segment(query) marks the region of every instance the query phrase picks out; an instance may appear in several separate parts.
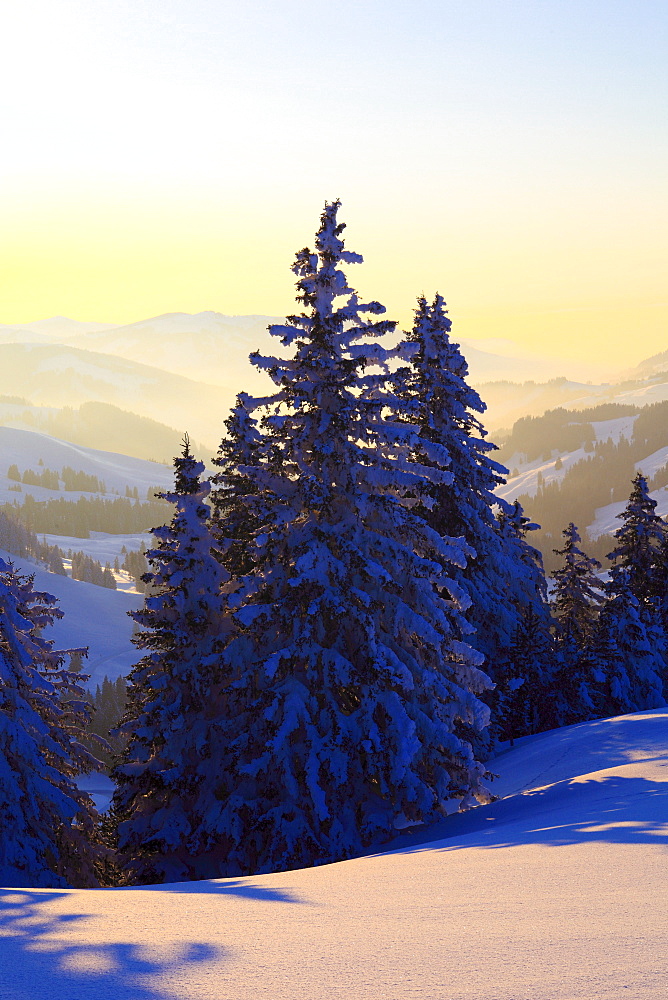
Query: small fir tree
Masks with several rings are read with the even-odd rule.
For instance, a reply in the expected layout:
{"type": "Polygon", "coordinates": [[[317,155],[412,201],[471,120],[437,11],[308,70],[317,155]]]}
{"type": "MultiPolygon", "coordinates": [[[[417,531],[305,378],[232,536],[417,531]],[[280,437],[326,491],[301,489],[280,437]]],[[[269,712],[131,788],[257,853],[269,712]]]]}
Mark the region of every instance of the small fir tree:
{"type": "Polygon", "coordinates": [[[170,524],[154,530],[158,545],[146,553],[151,569],[143,578],[149,589],[142,610],[130,614],[141,628],[132,641],[147,652],[130,673],[126,711],[121,729],[128,741],[124,756],[114,773],[118,787],[112,804],[118,820],[118,850],[130,882],[155,882],[208,877],[222,865],[221,848],[210,831],[210,814],[223,765],[217,733],[226,716],[225,688],[228,680],[220,668],[221,656],[231,628],[230,616],[224,614],[222,594],[229,577],[212,551],[214,541],[209,528],[208,482],[201,480],[204,466],[192,456],[186,435],[181,455],[175,459],[175,491],[161,495],[176,508],[170,524]]]}
{"type": "Polygon", "coordinates": [[[557,664],[555,674],[557,701],[556,717],[561,726],[597,717],[595,693],[596,683],[594,675],[596,659],[592,657],[590,648],[594,640],[600,608],[603,602],[602,585],[595,573],[602,568],[598,561],[586,555],[579,546],[581,540],[575,525],[571,522],[563,531],[564,545],[562,549],[554,549],[555,554],[563,558],[563,565],[553,572],[554,585],[552,604],[554,612],[557,664]]]}
{"type": "Polygon", "coordinates": [[[668,530],[665,522],[655,513],[656,501],[651,498],[646,477],[639,471],[633,481],[631,493],[625,510],[617,516],[623,523],[614,534],[616,545],[608,557],[612,563],[610,574],[611,593],[617,593],[620,587],[628,587],[643,607],[656,598],[661,598],[666,589],[666,564],[664,556],[666,549],[668,530]]]}
{"type": "Polygon", "coordinates": [[[601,570],[601,564],[595,559],[585,554],[579,546],[581,540],[576,526],[571,521],[563,532],[564,544],[563,548],[553,550],[556,555],[563,557],[563,565],[552,573],[554,584],[552,601],[559,637],[572,639],[578,648],[582,648],[591,638],[595,630],[599,611],[603,601],[603,585],[596,574],[601,570]]]}

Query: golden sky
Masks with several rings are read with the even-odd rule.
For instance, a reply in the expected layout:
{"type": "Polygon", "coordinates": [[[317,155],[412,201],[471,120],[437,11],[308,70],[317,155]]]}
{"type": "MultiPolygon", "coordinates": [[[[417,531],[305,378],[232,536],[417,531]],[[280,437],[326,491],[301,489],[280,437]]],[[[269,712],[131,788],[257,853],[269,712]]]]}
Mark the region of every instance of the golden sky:
{"type": "Polygon", "coordinates": [[[341,0],[335,5],[318,0],[160,0],[26,0],[6,14],[2,41],[0,323],[20,324],[52,315],[123,324],[169,311],[281,314],[294,308],[291,264],[295,250],[312,241],[323,201],[340,197],[349,246],[366,257],[351,277],[363,296],[383,300],[390,316],[408,324],[417,294],[444,294],[461,338],[511,338],[523,350],[625,366],[668,347],[667,59],[668,7],[663,0],[545,0],[341,0]]]}

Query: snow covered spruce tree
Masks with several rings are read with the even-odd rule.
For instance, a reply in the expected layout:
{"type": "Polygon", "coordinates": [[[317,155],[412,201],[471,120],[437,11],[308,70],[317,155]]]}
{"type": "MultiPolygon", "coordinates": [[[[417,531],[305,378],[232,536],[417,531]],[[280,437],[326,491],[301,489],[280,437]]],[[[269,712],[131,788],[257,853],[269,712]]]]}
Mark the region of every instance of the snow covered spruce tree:
{"type": "MultiPolygon", "coordinates": [[[[460,720],[477,730],[485,726],[489,711],[477,696],[489,686],[479,655],[463,639],[470,629],[462,615],[469,601],[450,575],[472,553],[463,540],[442,538],[406,502],[448,474],[407,458],[420,447],[414,428],[385,418],[397,408],[386,366],[388,354],[376,341],[393,328],[379,302],[361,303],[340,266],[363,259],[344,249],[337,202],[325,205],[314,252],[301,250],[293,267],[304,311],[269,329],[294,354],[288,359],[251,355],[253,362],[271,376],[279,391],[264,404],[259,424],[264,439],[239,472],[255,489],[240,488],[229,516],[239,525],[238,505],[248,504],[250,569],[236,580],[237,592],[227,599],[243,629],[224,652],[234,690],[245,698],[244,723],[230,744],[236,790],[223,804],[220,820],[229,844],[228,860],[218,875],[274,870],[346,858],[391,837],[397,828],[438,818],[450,800],[464,805],[488,798],[483,769],[456,730],[460,720]]],[[[224,516],[217,529],[225,534],[224,516]]]]}
{"type": "Polygon", "coordinates": [[[490,457],[497,447],[485,439],[487,434],[479,416],[487,409],[477,393],[467,384],[468,367],[458,345],[450,339],[451,325],[442,296],[437,294],[431,306],[424,297],[419,298],[413,327],[400,350],[411,366],[397,371],[397,392],[405,419],[417,422],[422,443],[419,458],[425,464],[449,469],[451,482],[435,481],[428,486],[428,498],[420,512],[434,530],[444,536],[462,536],[474,552],[464,566],[455,570],[455,577],[471,598],[469,617],[476,630],[470,642],[486,656],[486,671],[497,682],[507,672],[510,653],[524,618],[535,617],[549,624],[542,563],[527,557],[523,539],[527,528],[518,533],[500,528],[495,511],[507,519],[507,529],[514,516],[512,506],[495,496],[494,490],[505,481],[507,470],[490,457]]]}
{"type": "Polygon", "coordinates": [[[547,589],[541,553],[527,542],[528,533],[539,527],[525,515],[519,500],[511,505],[506,505],[499,511],[497,525],[510,568],[514,568],[516,575],[513,585],[512,607],[517,611],[517,622],[509,646],[500,645],[496,668],[497,686],[492,696],[493,710],[492,731],[504,739],[538,732],[556,725],[554,698],[554,646],[551,617],[547,600],[547,589]]]}
{"type": "Polygon", "coordinates": [[[64,887],[86,887],[98,885],[97,869],[102,852],[97,843],[97,815],[91,797],[77,788],[74,778],[99,764],[80,742],[89,717],[90,708],[79,685],[82,678],[62,668],[63,659],[73,650],[55,651],[52,642],[42,637],[40,631],[62,615],[53,596],[33,590],[32,578],[18,575],[11,566],[0,560],[0,882],[13,886],[64,887]]]}
{"type": "Polygon", "coordinates": [[[129,739],[126,751],[114,774],[118,787],[112,804],[118,821],[119,859],[132,882],[155,882],[209,877],[220,870],[225,858],[217,829],[211,830],[211,812],[225,767],[224,724],[229,708],[226,696],[227,676],[221,668],[221,654],[234,624],[224,610],[224,593],[229,576],[212,551],[214,541],[209,527],[208,482],[200,480],[205,467],[192,456],[186,435],[181,455],[175,458],[175,491],[161,495],[176,508],[170,524],[153,530],[158,545],[146,553],[151,570],[142,577],[149,586],[143,609],[131,615],[142,628],[134,642],[147,652],[130,673],[127,709],[121,724],[129,739]]]}
{"type": "Polygon", "coordinates": [[[657,644],[651,625],[631,587],[627,571],[621,570],[609,584],[608,599],[601,612],[594,648],[594,654],[601,695],[602,715],[612,715],[658,707],[665,703],[663,688],[664,665],[661,644],[657,644]]]}
{"type": "Polygon", "coordinates": [[[612,562],[610,580],[614,594],[617,578],[623,577],[625,586],[629,587],[642,606],[648,606],[655,600],[661,598],[667,589],[666,578],[668,567],[665,563],[664,554],[668,536],[668,526],[655,512],[657,504],[650,496],[646,477],[639,471],[633,480],[632,489],[626,508],[618,517],[623,523],[614,535],[617,544],[608,557],[612,562]]]}
{"type": "Polygon", "coordinates": [[[602,585],[595,572],[602,567],[597,560],[586,555],[579,546],[581,540],[576,526],[572,522],[563,530],[564,545],[562,549],[554,549],[555,554],[563,557],[563,565],[553,572],[554,588],[552,599],[555,621],[557,664],[555,674],[555,688],[557,697],[556,718],[561,726],[597,717],[600,713],[596,696],[596,658],[592,656],[591,647],[595,640],[599,611],[603,602],[602,585]]]}
{"type": "MultiPolygon", "coordinates": [[[[252,568],[252,548],[249,540],[266,516],[263,512],[264,499],[260,496],[256,476],[248,475],[245,470],[267,460],[263,452],[266,442],[251,411],[257,408],[256,403],[245,392],[237,396],[236,404],[225,423],[227,432],[213,461],[220,471],[212,477],[212,530],[217,543],[217,554],[232,578],[238,578],[252,568]]],[[[280,466],[280,453],[277,457],[280,466]]]]}
{"type": "Polygon", "coordinates": [[[646,478],[639,472],[634,479],[631,493],[625,510],[618,516],[623,523],[615,533],[616,546],[608,557],[612,562],[606,589],[608,601],[604,610],[603,626],[621,655],[611,666],[611,675],[606,679],[607,710],[620,712],[655,707],[665,704],[666,686],[666,652],[667,640],[662,617],[663,601],[666,588],[666,569],[664,560],[667,532],[666,524],[655,512],[656,502],[650,497],[646,478]]]}

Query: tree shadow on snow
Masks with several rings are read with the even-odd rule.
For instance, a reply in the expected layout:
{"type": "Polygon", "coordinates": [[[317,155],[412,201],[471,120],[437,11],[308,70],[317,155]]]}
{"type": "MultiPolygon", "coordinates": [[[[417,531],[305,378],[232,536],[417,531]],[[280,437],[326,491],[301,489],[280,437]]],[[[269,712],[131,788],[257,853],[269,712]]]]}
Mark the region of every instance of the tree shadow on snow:
{"type": "Polygon", "coordinates": [[[598,842],[668,846],[668,782],[658,782],[642,778],[615,776],[561,781],[546,787],[511,796],[490,805],[452,816],[423,830],[404,835],[393,842],[391,850],[409,850],[427,847],[452,850],[468,847],[496,849],[521,845],[538,844],[555,847],[579,843],[598,842]]]}
{"type": "Polygon", "coordinates": [[[70,943],[67,939],[68,928],[74,922],[94,921],[96,917],[83,914],[51,914],[44,905],[70,895],[56,890],[35,892],[28,889],[0,889],[0,1000],[142,1000],[164,1000],[171,995],[149,985],[152,978],[177,971],[179,981],[188,975],[188,966],[221,958],[221,950],[202,943],[186,943],[178,953],[166,960],[149,957],[145,948],[127,943],[70,943]]]}
{"type": "Polygon", "coordinates": [[[192,893],[226,895],[232,895],[255,900],[271,902],[279,902],[305,905],[307,902],[285,888],[276,888],[241,879],[227,879],[223,881],[211,880],[176,883],[158,884],[134,887],[127,891],[151,891],[181,893],[192,893]]]}

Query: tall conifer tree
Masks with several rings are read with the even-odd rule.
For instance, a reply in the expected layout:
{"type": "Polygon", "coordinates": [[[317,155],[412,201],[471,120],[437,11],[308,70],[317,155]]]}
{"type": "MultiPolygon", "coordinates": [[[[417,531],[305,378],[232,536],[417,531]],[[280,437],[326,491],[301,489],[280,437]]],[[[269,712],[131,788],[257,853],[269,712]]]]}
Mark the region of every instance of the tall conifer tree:
{"type": "Polygon", "coordinates": [[[504,482],[508,471],[491,457],[497,447],[488,441],[481,417],[486,408],[477,392],[467,382],[468,366],[458,344],[451,340],[451,325],[442,296],[437,294],[431,306],[424,297],[419,298],[413,327],[400,351],[411,366],[396,373],[403,417],[417,423],[421,442],[419,456],[424,463],[447,470],[449,476],[431,484],[421,513],[430,525],[443,536],[462,536],[473,551],[465,566],[455,571],[456,578],[468,594],[472,604],[468,616],[476,630],[470,642],[486,656],[486,669],[495,681],[508,672],[508,657],[524,620],[536,616],[548,622],[542,564],[524,542],[527,520],[519,531],[515,508],[495,496],[495,489],[504,482]],[[500,525],[495,512],[503,519],[500,525]]]}
{"type": "Polygon", "coordinates": [[[131,615],[142,628],[134,638],[137,646],[148,651],[131,672],[124,726],[129,740],[124,758],[114,772],[118,787],[113,801],[118,824],[120,856],[132,881],[150,882],[209,877],[220,869],[226,848],[213,823],[221,771],[225,770],[225,746],[219,737],[230,709],[226,692],[230,679],[221,668],[222,653],[233,627],[229,614],[225,614],[222,594],[230,577],[213,553],[214,540],[209,527],[208,482],[201,479],[205,467],[192,456],[186,436],[181,455],[175,459],[175,491],[161,495],[176,508],[170,524],[153,530],[158,545],[146,553],[151,569],[143,578],[149,586],[143,609],[131,615]]]}
{"type": "Polygon", "coordinates": [[[462,540],[440,537],[406,503],[446,474],[406,456],[421,449],[415,429],[386,417],[399,407],[385,365],[391,355],[376,342],[395,325],[379,318],[385,310],[378,302],[362,304],[340,267],[362,259],[344,248],[337,202],[325,206],[314,252],[299,251],[293,268],[303,312],[269,330],[295,352],[288,360],[250,356],[257,366],[269,372],[279,391],[263,403],[261,454],[247,456],[238,474],[253,483],[253,490],[239,489],[239,502],[250,505],[250,570],[236,580],[236,617],[245,630],[231,641],[226,653],[236,690],[246,693],[246,724],[229,744],[236,761],[237,793],[229,796],[226,829],[235,823],[239,839],[229,855],[225,873],[264,871],[348,857],[391,836],[396,827],[435,819],[452,799],[465,804],[487,796],[482,767],[456,731],[460,721],[480,730],[489,714],[478,696],[490,683],[480,668],[481,658],[462,638],[470,631],[462,614],[469,601],[449,575],[454,566],[463,566],[470,551],[462,540]]]}

